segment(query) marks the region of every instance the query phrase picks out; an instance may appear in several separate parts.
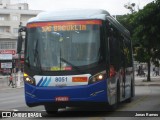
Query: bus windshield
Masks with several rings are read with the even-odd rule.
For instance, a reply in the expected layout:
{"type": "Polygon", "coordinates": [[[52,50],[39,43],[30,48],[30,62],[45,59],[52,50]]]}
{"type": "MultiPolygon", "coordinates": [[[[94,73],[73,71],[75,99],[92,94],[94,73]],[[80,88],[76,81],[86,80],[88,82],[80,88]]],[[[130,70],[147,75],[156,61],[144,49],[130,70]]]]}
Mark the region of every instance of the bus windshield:
{"type": "Polygon", "coordinates": [[[38,67],[40,66],[42,70],[51,71],[68,70],[72,70],[73,66],[80,67],[87,66],[93,64],[97,64],[99,60],[100,54],[99,56],[100,48],[100,29],[101,21],[99,20],[90,20],[86,21],[76,21],[54,22],[47,22],[29,23],[27,26],[28,29],[27,36],[26,60],[24,60],[30,64],[30,66],[38,67]]]}

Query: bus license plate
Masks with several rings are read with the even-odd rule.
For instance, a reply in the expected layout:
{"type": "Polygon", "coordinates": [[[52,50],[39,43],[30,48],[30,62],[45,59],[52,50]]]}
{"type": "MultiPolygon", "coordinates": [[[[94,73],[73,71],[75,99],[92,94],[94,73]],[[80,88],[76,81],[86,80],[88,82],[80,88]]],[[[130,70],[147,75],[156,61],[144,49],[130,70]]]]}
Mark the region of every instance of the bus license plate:
{"type": "Polygon", "coordinates": [[[69,97],[67,96],[57,96],[56,98],[55,96],[55,101],[60,102],[69,101],[69,97]]]}

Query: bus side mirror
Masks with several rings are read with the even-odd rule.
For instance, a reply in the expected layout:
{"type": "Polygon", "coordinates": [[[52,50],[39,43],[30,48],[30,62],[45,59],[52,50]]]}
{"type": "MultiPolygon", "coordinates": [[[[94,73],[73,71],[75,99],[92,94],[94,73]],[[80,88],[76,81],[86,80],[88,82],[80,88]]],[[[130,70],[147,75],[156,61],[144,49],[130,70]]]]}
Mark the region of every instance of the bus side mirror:
{"type": "Polygon", "coordinates": [[[17,47],[17,53],[20,53],[22,50],[22,46],[23,40],[22,36],[18,36],[17,47]]]}
{"type": "Polygon", "coordinates": [[[20,29],[19,27],[18,34],[17,47],[17,53],[20,53],[22,50],[22,44],[24,40],[23,35],[23,34],[21,33],[26,32],[26,27],[21,27],[20,29]]]}

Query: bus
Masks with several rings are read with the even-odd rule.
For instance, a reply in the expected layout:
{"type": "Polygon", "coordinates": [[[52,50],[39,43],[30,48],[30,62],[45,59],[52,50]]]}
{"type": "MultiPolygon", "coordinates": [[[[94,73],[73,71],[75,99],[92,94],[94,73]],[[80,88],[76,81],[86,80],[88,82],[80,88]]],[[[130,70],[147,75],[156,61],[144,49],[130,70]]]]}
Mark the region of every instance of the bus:
{"type": "Polygon", "coordinates": [[[59,108],[85,106],[97,108],[95,106],[110,108],[108,109],[116,108],[119,103],[123,101],[126,101],[130,102],[135,93],[134,80],[134,74],[132,50],[132,44],[129,31],[124,27],[105,10],[93,9],[86,9],[82,10],[71,10],[47,12],[40,13],[35,17],[30,19],[25,27],[20,27],[19,31],[17,52],[20,53],[22,49],[22,41],[25,41],[24,48],[25,59],[24,62],[24,80],[25,98],[26,104],[30,107],[41,105],[44,105],[46,112],[49,114],[57,112],[59,108]],[[25,31],[25,37],[23,37],[23,33],[25,31]]]}

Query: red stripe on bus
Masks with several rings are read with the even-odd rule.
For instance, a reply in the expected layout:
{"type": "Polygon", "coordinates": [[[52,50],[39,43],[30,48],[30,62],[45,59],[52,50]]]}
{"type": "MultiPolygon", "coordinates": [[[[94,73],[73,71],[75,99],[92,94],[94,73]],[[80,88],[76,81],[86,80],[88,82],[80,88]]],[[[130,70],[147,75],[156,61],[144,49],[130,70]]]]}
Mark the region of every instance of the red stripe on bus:
{"type": "Polygon", "coordinates": [[[101,25],[102,23],[102,21],[100,20],[86,20],[84,21],[70,21],[56,22],[43,22],[31,23],[27,24],[27,28],[41,27],[45,26],[49,26],[64,25],[101,25]]]}

